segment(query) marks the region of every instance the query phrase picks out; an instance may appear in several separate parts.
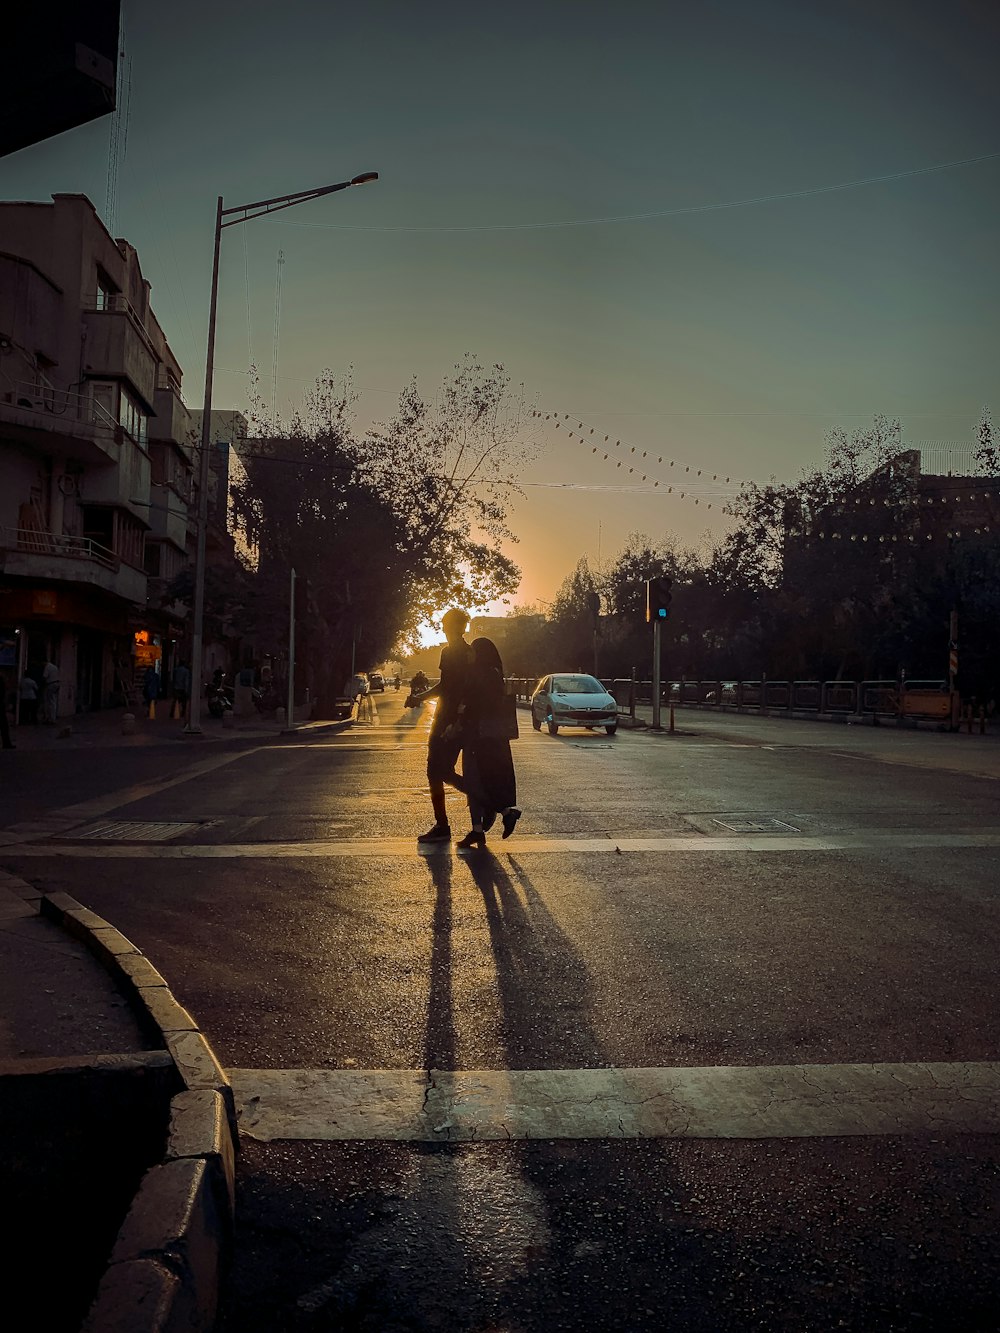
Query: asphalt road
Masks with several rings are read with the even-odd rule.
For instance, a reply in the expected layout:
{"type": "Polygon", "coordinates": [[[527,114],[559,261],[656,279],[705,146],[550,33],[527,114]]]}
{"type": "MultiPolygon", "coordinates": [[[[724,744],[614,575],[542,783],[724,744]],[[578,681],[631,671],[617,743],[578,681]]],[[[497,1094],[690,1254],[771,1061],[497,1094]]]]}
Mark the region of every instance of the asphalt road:
{"type": "MultiPolygon", "coordinates": [[[[243,1114],[238,1247],[228,1330],[473,1330],[490,1333],[561,1329],[997,1329],[1000,1037],[995,961],[1000,933],[1000,749],[991,739],[680,714],[680,735],[523,732],[515,747],[523,817],[511,841],[491,837],[489,856],[417,855],[414,838],[431,820],[422,774],[427,719],[392,693],[377,697],[378,722],[333,737],[233,747],[207,765],[181,747],[104,761],[97,781],[69,754],[52,805],[100,797],[74,827],[0,850],[0,864],[81,899],[138,943],[197,1017],[232,1076],[243,1114]]],[[[20,805],[38,817],[45,793],[28,783],[20,805]]],[[[450,801],[456,837],[467,827],[457,794],[450,801]]]]}

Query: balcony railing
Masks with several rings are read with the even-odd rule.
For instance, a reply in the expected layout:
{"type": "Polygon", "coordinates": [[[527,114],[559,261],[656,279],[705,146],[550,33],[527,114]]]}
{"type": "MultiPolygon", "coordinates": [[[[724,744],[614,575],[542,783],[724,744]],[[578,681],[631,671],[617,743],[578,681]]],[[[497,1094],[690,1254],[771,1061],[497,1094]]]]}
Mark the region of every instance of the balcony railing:
{"type": "Polygon", "coordinates": [[[22,529],[3,527],[0,531],[0,544],[7,548],[31,554],[55,556],[92,562],[112,571],[118,571],[122,560],[114,552],[89,538],[54,534],[34,529],[22,529]]]}
{"type": "Polygon", "coordinates": [[[188,407],[179,382],[160,364],[157,369],[155,386],[158,391],[168,391],[174,394],[183,406],[188,407]]]}
{"type": "Polygon", "coordinates": [[[72,422],[84,423],[121,441],[122,428],[102,404],[90,396],[71,392],[35,382],[0,379],[0,403],[21,411],[42,413],[49,417],[67,419],[72,422]]]}

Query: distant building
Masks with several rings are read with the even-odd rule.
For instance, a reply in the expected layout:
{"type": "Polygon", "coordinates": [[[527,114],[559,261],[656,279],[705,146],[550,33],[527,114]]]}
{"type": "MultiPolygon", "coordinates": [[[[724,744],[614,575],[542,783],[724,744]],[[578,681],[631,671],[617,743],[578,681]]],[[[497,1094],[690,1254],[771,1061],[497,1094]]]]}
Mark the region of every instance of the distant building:
{"type": "MultiPolygon", "coordinates": [[[[211,525],[224,532],[228,529],[229,497],[233,453],[239,454],[247,444],[248,423],[246,417],[238,411],[229,409],[212,409],[209,436],[210,455],[209,466],[209,520],[211,525]]],[[[200,448],[204,411],[196,410],[192,414],[197,441],[200,448]]]]}
{"type": "Polygon", "coordinates": [[[190,416],[181,396],[182,373],[152,309],[136,251],[127,241],[112,239],[87,197],[62,193],[49,203],[0,202],[0,637],[18,675],[31,663],[53,660],[61,672],[60,715],[101,707],[117,699],[131,682],[138,644],[165,669],[183,610],[163,608],[157,596],[148,600],[152,579],[161,590],[185,566],[191,544],[190,511],[194,462],[190,416]]]}

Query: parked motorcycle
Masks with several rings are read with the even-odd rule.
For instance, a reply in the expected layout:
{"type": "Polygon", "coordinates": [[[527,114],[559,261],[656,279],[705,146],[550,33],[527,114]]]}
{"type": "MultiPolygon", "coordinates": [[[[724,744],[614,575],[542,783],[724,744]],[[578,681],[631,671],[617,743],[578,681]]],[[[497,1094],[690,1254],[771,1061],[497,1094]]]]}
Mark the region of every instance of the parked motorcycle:
{"type": "Polygon", "coordinates": [[[264,690],[254,688],[252,692],[253,703],[259,713],[273,713],[281,704],[280,694],[273,684],[269,684],[264,690]]]}
{"type": "Polygon", "coordinates": [[[213,717],[221,719],[225,711],[233,709],[233,696],[228,686],[223,682],[209,684],[206,688],[206,701],[209,714],[213,717]]]}

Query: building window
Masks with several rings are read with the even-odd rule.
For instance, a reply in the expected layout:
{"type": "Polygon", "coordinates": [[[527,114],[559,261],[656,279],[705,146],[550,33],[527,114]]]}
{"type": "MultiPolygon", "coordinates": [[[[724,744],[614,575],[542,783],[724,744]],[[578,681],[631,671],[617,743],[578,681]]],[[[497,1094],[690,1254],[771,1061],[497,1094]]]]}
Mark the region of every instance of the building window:
{"type": "Polygon", "coordinates": [[[139,444],[145,448],[148,437],[148,414],[124,387],[120,389],[118,418],[119,422],[128,435],[139,444]]]}
{"type": "Polygon", "coordinates": [[[97,284],[96,307],[97,311],[104,311],[112,309],[114,305],[113,299],[117,293],[117,289],[105,272],[98,267],[97,272],[97,284]]]}
{"type": "Polygon", "coordinates": [[[96,424],[112,428],[117,418],[117,385],[109,382],[94,382],[91,386],[91,392],[93,407],[93,419],[96,424]]]}

